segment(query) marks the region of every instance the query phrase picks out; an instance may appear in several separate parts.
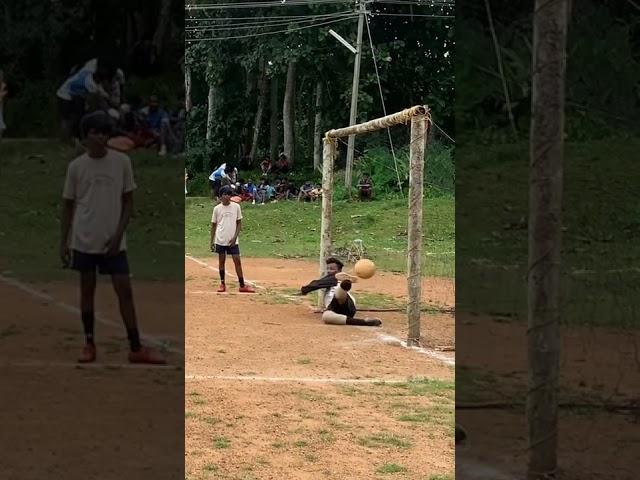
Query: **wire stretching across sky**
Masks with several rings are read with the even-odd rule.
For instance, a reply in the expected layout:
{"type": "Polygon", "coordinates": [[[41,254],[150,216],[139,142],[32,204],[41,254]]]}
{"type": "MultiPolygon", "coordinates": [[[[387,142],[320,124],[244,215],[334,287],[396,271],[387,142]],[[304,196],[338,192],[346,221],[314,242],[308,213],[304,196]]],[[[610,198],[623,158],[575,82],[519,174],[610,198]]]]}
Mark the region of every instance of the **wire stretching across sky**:
{"type": "Polygon", "coordinates": [[[352,20],[356,18],[355,16],[352,17],[340,18],[333,20],[315,23],[311,25],[304,26],[297,28],[292,28],[274,31],[257,33],[246,35],[226,36],[222,36],[203,38],[191,38],[187,39],[188,42],[197,41],[218,41],[225,40],[249,38],[253,37],[283,33],[289,33],[310,28],[341,22],[348,20],[352,20]]]}
{"type": "Polygon", "coordinates": [[[242,25],[255,22],[266,23],[270,22],[293,21],[314,18],[318,19],[323,18],[346,14],[355,13],[354,10],[346,10],[342,11],[323,14],[287,15],[283,15],[240,17],[233,16],[215,17],[189,17],[184,20],[190,23],[198,23],[211,24],[222,23],[232,21],[242,25]]]}
{"type": "Polygon", "coordinates": [[[217,4],[185,5],[185,10],[191,11],[198,10],[202,11],[211,10],[244,9],[245,8],[268,8],[292,6],[320,5],[333,4],[344,4],[351,3],[344,0],[279,0],[281,1],[261,2],[244,2],[217,4]]]}
{"type": "MultiPolygon", "coordinates": [[[[313,16],[303,17],[297,20],[284,19],[277,21],[270,20],[264,21],[256,17],[253,22],[242,22],[219,24],[210,24],[189,26],[184,29],[188,32],[196,32],[233,31],[260,28],[280,27],[292,25],[302,25],[320,21],[326,21],[341,18],[355,17],[357,14],[350,12],[341,12],[336,14],[324,15],[319,17],[313,16]]],[[[233,20],[231,17],[226,20],[233,20]]]]}

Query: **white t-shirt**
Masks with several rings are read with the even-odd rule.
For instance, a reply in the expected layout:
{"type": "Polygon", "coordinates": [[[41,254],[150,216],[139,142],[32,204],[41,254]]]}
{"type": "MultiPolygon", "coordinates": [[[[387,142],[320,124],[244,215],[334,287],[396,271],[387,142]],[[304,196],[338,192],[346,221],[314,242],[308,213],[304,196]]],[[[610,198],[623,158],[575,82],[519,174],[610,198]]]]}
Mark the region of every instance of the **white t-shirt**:
{"type": "MultiPolygon", "coordinates": [[[[214,207],[211,222],[216,224],[215,242],[217,245],[228,246],[236,231],[236,221],[243,219],[240,205],[234,202],[230,202],[228,206],[221,203],[214,207]]],[[[239,244],[238,240],[235,244],[239,244]]]]}
{"type": "MultiPolygon", "coordinates": [[[[103,158],[92,158],[86,153],[73,160],[68,167],[63,194],[63,198],[76,201],[71,236],[71,248],[84,253],[102,254],[106,252],[106,246],[111,237],[116,233],[121,215],[123,194],[133,191],[136,187],[130,158],[122,153],[109,149],[103,158]]],[[[120,250],[126,249],[126,234],[123,234],[120,250]]]]}

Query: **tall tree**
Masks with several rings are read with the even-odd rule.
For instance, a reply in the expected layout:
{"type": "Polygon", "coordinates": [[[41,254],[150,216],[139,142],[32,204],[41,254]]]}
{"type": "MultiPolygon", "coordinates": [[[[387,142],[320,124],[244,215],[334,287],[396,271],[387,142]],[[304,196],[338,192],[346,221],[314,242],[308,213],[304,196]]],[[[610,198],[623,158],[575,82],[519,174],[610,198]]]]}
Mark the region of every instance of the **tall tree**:
{"type": "Polygon", "coordinates": [[[291,166],[295,161],[294,157],[295,153],[294,136],[295,114],[294,110],[295,96],[296,72],[296,60],[294,59],[289,61],[287,72],[285,92],[283,106],[284,147],[284,153],[288,159],[291,166]]]}
{"type": "Polygon", "coordinates": [[[269,147],[270,157],[273,161],[278,154],[279,137],[278,128],[279,115],[278,100],[278,85],[279,87],[278,77],[274,75],[271,79],[270,92],[270,140],[269,147]]]}
{"type": "Polygon", "coordinates": [[[264,59],[261,60],[258,99],[258,104],[255,118],[252,143],[251,147],[249,164],[253,165],[257,154],[260,131],[262,126],[262,120],[268,93],[268,81],[266,69],[266,63],[264,59]]]}
{"type": "Polygon", "coordinates": [[[528,321],[527,337],[529,366],[529,387],[527,397],[527,414],[529,437],[529,458],[527,472],[527,480],[547,480],[556,478],[558,435],[558,391],[560,347],[559,323],[560,317],[560,285],[563,165],[566,46],[568,15],[568,0],[536,0],[533,24],[533,59],[532,112],[530,150],[529,216],[528,321]]]}
{"type": "Polygon", "coordinates": [[[316,83],[315,102],[315,111],[314,134],[313,140],[314,152],[314,170],[320,171],[322,160],[322,111],[323,89],[323,84],[321,79],[318,79],[316,83]]]}

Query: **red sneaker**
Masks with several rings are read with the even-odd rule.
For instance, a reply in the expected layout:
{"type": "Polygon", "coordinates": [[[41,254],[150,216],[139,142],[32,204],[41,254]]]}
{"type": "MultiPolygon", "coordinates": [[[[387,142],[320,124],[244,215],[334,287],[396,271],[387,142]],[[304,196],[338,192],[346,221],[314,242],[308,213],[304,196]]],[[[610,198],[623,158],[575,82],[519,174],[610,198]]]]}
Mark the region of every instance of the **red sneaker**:
{"type": "Polygon", "coordinates": [[[130,352],[128,358],[130,363],[141,364],[166,364],[166,360],[161,354],[154,350],[150,348],[146,347],[142,347],[139,351],[135,352],[130,352]]]}
{"type": "Polygon", "coordinates": [[[222,293],[226,292],[226,285],[223,283],[222,283],[217,290],[217,293],[222,293]]]}
{"type": "Polygon", "coordinates": [[[86,344],[83,348],[79,357],[78,360],[79,363],[91,363],[96,360],[97,354],[95,345],[90,344],[86,344]]]}
{"type": "Polygon", "coordinates": [[[255,290],[251,287],[247,285],[243,286],[245,287],[240,287],[239,290],[239,292],[244,293],[255,293],[255,290]]]}

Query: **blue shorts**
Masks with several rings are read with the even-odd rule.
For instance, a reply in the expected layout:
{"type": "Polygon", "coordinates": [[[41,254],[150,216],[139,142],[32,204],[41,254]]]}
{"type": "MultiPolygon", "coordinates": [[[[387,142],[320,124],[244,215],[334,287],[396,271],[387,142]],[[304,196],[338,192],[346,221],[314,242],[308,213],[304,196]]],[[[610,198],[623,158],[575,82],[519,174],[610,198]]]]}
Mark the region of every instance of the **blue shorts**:
{"type": "Polygon", "coordinates": [[[237,244],[236,244],[232,246],[224,246],[217,244],[215,244],[215,252],[219,254],[240,255],[239,245],[237,244]]]}
{"type": "Polygon", "coordinates": [[[126,251],[124,250],[112,257],[108,257],[103,254],[96,254],[84,253],[73,249],[72,257],[71,268],[80,272],[95,272],[96,268],[100,274],[107,275],[129,275],[129,266],[126,251]]]}

